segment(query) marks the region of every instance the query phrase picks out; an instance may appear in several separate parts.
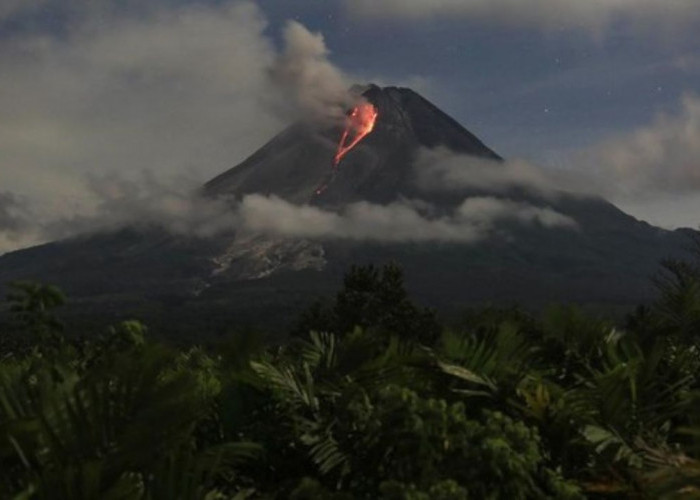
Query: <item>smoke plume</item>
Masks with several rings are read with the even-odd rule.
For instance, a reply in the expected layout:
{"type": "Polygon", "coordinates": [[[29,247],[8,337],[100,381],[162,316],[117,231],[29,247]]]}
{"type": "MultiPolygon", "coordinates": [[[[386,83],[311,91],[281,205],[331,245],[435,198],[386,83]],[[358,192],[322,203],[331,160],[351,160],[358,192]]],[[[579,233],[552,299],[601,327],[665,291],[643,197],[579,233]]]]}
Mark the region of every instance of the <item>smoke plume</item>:
{"type": "Polygon", "coordinates": [[[277,58],[270,71],[273,82],[280,88],[285,99],[277,104],[282,108],[286,107],[289,113],[296,118],[318,121],[339,120],[343,117],[347,109],[353,105],[353,99],[349,92],[349,82],[339,69],[329,62],[328,57],[329,53],[321,33],[312,33],[297,21],[288,21],[283,33],[285,48],[277,58]]]}

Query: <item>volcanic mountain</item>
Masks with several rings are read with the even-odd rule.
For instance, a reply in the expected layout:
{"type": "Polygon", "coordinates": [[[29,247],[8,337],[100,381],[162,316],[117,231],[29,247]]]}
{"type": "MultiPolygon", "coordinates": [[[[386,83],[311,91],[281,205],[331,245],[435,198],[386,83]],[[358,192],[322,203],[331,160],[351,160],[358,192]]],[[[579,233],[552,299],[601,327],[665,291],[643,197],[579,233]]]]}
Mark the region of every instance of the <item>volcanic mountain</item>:
{"type": "Polygon", "coordinates": [[[238,196],[253,193],[274,194],[295,203],[313,203],[321,205],[339,205],[361,200],[376,203],[385,203],[395,200],[398,196],[416,194],[411,181],[411,165],[418,149],[444,147],[457,153],[496,160],[501,158],[462,126],[427,100],[411,90],[391,87],[382,89],[371,84],[362,95],[376,109],[378,117],[372,131],[363,138],[361,142],[344,156],[335,176],[322,193],[317,194],[318,186],[327,181],[343,130],[337,126],[319,130],[315,125],[299,123],[288,128],[239,165],[223,173],[206,184],[205,189],[209,195],[234,194],[238,196]]]}
{"type": "Polygon", "coordinates": [[[140,317],[158,329],[171,330],[179,325],[217,327],[228,324],[284,324],[303,305],[336,289],[345,270],[352,264],[397,262],[404,267],[408,288],[421,302],[447,311],[482,302],[503,303],[518,302],[536,307],[552,300],[625,307],[651,298],[650,276],[656,272],[660,259],[681,254],[690,230],[667,231],[637,220],[600,198],[562,193],[550,197],[520,187],[496,193],[474,188],[439,192],[422,189],[415,181],[415,161],[422,151],[438,148],[484,160],[484,168],[500,168],[503,159],[453,119],[411,89],[370,85],[361,89],[363,110],[355,108],[364,121],[352,130],[353,113],[346,124],[323,126],[302,122],[291,125],[240,164],[207,182],[200,195],[238,201],[251,194],[276,197],[291,203],[333,211],[361,201],[381,206],[402,200],[419,201],[435,213],[448,213],[469,197],[487,196],[555,213],[575,222],[575,229],[541,224],[515,225],[504,222],[504,229],[479,242],[395,242],[274,236],[247,231],[232,231],[209,238],[189,238],[172,235],[161,229],[136,227],[64,240],[0,256],[0,285],[20,278],[58,284],[73,298],[73,311],[87,324],[112,322],[125,317],[140,317]],[[342,152],[342,137],[347,145],[359,137],[356,146],[342,152]]]}

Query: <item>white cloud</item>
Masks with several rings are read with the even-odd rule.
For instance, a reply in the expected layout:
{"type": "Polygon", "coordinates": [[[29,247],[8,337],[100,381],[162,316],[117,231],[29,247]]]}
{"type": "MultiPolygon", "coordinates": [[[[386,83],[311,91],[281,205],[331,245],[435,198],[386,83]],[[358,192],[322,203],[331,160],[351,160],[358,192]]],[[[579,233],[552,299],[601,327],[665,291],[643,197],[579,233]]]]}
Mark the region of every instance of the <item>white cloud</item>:
{"type": "Polygon", "coordinates": [[[28,241],[31,241],[31,235],[27,234],[28,230],[31,230],[32,220],[32,214],[25,200],[18,196],[10,192],[4,191],[0,191],[0,254],[6,250],[14,248],[28,241]]]}
{"type": "Polygon", "coordinates": [[[182,178],[174,178],[167,180],[144,173],[136,179],[129,179],[113,175],[99,176],[88,176],[87,186],[90,191],[99,202],[92,210],[70,216],[54,218],[43,223],[40,229],[40,236],[45,239],[57,239],[96,232],[112,231],[126,227],[137,227],[143,228],[158,227],[166,230],[172,234],[199,237],[208,237],[235,229],[238,221],[236,213],[225,200],[201,197],[197,184],[190,179],[182,178]]]}
{"type": "Polygon", "coordinates": [[[467,155],[460,155],[444,148],[438,148],[433,150],[421,150],[414,166],[414,170],[417,184],[424,189],[433,190],[462,190],[466,188],[482,189],[502,193],[514,187],[525,187],[545,192],[553,190],[555,186],[551,176],[541,169],[521,161],[495,161],[467,155]]]}
{"type": "Polygon", "coordinates": [[[563,26],[590,30],[599,34],[618,21],[630,23],[637,27],[654,31],[690,24],[700,19],[700,8],[696,0],[345,0],[347,10],[355,14],[392,19],[402,18],[416,20],[438,17],[452,18],[459,17],[508,25],[524,26],[551,30],[558,29],[563,26]]]}
{"type": "Polygon", "coordinates": [[[676,116],[661,115],[651,124],[629,133],[614,137],[582,153],[579,161],[582,168],[588,167],[592,173],[606,180],[612,194],[631,197],[660,196],[667,194],[687,193],[700,190],[700,97],[689,95],[682,99],[681,110],[676,116]]]}
{"type": "Polygon", "coordinates": [[[27,208],[24,201],[20,198],[12,193],[5,191],[0,191],[0,232],[15,232],[21,230],[29,217],[27,212],[27,208]]]}
{"type": "Polygon", "coordinates": [[[513,160],[497,161],[461,154],[457,154],[443,147],[431,150],[425,149],[421,150],[413,167],[414,183],[423,193],[440,192],[464,193],[464,191],[483,194],[507,196],[516,191],[525,191],[546,202],[555,203],[563,196],[586,197],[599,195],[606,190],[605,181],[583,172],[578,168],[561,168],[545,167],[517,159],[513,160]]]}
{"type": "Polygon", "coordinates": [[[308,205],[298,206],[276,197],[249,195],[244,198],[238,208],[239,224],[250,231],[279,236],[315,239],[344,239],[386,242],[421,242],[432,241],[474,243],[490,237],[499,221],[511,221],[525,225],[538,225],[548,228],[562,227],[571,229],[576,227],[575,221],[550,209],[493,197],[481,197],[467,198],[450,216],[430,217],[417,208],[420,204],[397,202],[386,205],[379,205],[363,202],[348,205],[340,212],[332,212],[308,205]]]}
{"type": "Polygon", "coordinates": [[[555,211],[548,207],[538,207],[525,203],[491,197],[474,197],[465,199],[456,212],[456,219],[483,227],[490,227],[493,223],[505,220],[512,220],[522,224],[537,224],[547,228],[554,228],[558,227],[573,228],[577,227],[576,222],[571,218],[555,211]]]}
{"type": "Polygon", "coordinates": [[[340,239],[391,243],[412,242],[452,242],[473,244],[504,232],[504,222],[527,226],[574,229],[578,226],[574,220],[549,208],[488,196],[468,197],[448,215],[436,216],[434,207],[423,200],[404,200],[384,205],[361,202],[352,203],[335,212],[310,205],[296,205],[275,196],[248,195],[235,205],[223,199],[204,198],[185,178],[166,182],[148,175],[136,181],[113,176],[91,176],[88,184],[95,197],[102,201],[90,212],[51,220],[39,225],[28,223],[28,212],[15,196],[4,194],[0,197],[0,251],[29,235],[46,239],[56,239],[98,232],[108,232],[127,227],[166,229],[171,234],[206,238],[224,233],[239,232],[293,239],[328,240],[340,239]]]}
{"type": "Polygon", "coordinates": [[[648,222],[670,228],[684,226],[697,227],[700,222],[700,168],[700,97],[687,95],[681,100],[680,111],[676,114],[661,114],[652,123],[628,133],[621,133],[574,155],[571,161],[579,173],[588,175],[585,182],[578,184],[610,199],[624,210],[648,222]]]}

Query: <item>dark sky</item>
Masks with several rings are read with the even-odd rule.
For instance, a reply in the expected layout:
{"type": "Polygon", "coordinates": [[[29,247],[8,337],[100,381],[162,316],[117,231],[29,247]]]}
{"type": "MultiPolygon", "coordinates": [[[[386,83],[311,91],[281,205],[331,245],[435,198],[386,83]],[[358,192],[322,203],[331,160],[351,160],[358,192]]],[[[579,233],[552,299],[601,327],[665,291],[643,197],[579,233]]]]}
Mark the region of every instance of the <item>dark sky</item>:
{"type": "MultiPolygon", "coordinates": [[[[317,50],[321,34],[329,54],[311,55],[324,78],[342,74],[344,82],[360,81],[412,87],[449,113],[505,158],[576,172],[600,171],[604,195],[635,216],[668,227],[697,224],[700,202],[700,5],[697,0],[528,0],[260,0],[254,3],[231,0],[31,0],[2,0],[0,6],[0,194],[27,204],[21,209],[43,220],[54,216],[79,217],[99,204],[106,193],[96,192],[94,178],[186,178],[202,182],[242,160],[296,117],[269,87],[269,69],[285,50],[285,26],[293,19],[310,31],[311,51],[317,50]]],[[[0,251],[35,239],[0,234],[0,251]]],[[[298,88],[283,99],[302,102],[307,96],[298,88]]]]}

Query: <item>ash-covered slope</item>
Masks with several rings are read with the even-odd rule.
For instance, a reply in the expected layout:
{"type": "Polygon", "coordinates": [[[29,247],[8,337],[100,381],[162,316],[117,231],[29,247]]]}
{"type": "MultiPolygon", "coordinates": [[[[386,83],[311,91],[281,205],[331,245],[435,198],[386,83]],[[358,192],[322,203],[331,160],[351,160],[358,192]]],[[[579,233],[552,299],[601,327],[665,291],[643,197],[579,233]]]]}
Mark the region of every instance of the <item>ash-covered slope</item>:
{"type": "Polygon", "coordinates": [[[342,128],[323,128],[303,123],[293,124],[240,164],[213,179],[203,187],[204,196],[241,198],[247,194],[275,195],[296,204],[311,204],[330,211],[360,200],[382,205],[400,199],[421,199],[445,214],[473,194],[503,197],[554,210],[577,221],[576,231],[533,225],[507,228],[504,234],[477,244],[441,243],[379,243],[345,240],[309,240],[230,232],[207,240],[171,236],[160,230],[128,230],[61,241],[0,256],[0,286],[14,279],[29,279],[59,284],[75,299],[75,311],[97,322],[139,316],[162,330],[191,325],[216,327],[229,323],[283,323],[313,298],[333,292],[349,264],[398,262],[405,267],[409,289],[422,301],[440,308],[453,308],[476,302],[517,302],[536,305],[551,301],[572,301],[601,304],[630,305],[651,298],[650,278],[662,258],[680,254],[687,242],[687,231],[665,231],[634,219],[604,200],[563,194],[545,197],[523,189],[492,193],[470,189],[447,193],[423,192],[415,182],[412,165],[421,148],[443,147],[458,153],[488,159],[483,168],[501,168],[500,157],[453,119],[411,89],[369,85],[362,94],[379,112],[373,130],[334,167],[333,162],[342,128]]]}

